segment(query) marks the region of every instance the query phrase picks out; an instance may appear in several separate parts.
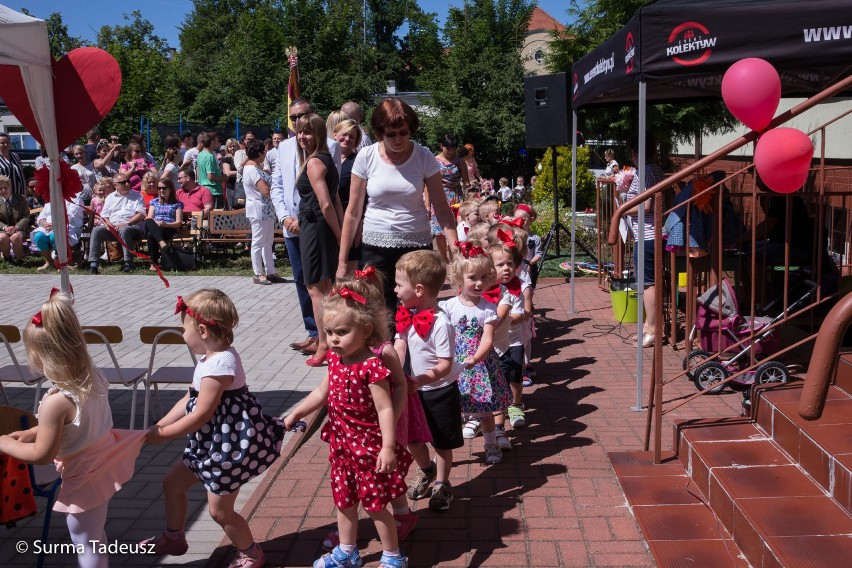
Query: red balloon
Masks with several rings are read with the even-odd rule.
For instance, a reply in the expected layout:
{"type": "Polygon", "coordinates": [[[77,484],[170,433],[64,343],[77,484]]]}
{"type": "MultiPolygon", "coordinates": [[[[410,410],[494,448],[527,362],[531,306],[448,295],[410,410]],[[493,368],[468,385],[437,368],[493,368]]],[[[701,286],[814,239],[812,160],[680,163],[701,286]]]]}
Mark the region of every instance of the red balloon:
{"type": "Polygon", "coordinates": [[[730,112],[739,120],[748,127],[759,132],[766,128],[774,116],[779,104],[781,95],[781,83],[778,73],[772,65],[763,59],[755,58],[747,58],[734,63],[726,72],[722,81],[721,90],[723,99],[730,112]]]}
{"type": "Polygon", "coordinates": [[[791,193],[802,187],[807,177],[811,163],[814,150],[813,144],[809,137],[802,131],[791,128],[775,128],[761,135],[757,144],[754,157],[755,168],[763,181],[770,189],[782,194],[791,193]]]}

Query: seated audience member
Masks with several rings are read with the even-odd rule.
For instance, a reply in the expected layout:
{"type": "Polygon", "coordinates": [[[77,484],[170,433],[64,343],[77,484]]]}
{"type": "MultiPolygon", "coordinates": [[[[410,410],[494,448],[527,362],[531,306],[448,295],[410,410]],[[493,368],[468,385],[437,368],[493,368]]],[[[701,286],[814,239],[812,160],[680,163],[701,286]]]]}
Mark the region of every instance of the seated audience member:
{"type": "Polygon", "coordinates": [[[120,167],[120,172],[125,174],[130,184],[130,190],[140,192],[144,175],[150,171],[158,175],[159,171],[155,162],[148,160],[143,151],[142,146],[138,143],[130,143],[127,148],[128,152],[125,161],[120,167]]]}
{"type": "Polygon", "coordinates": [[[73,147],[73,155],[77,162],[72,167],[79,175],[82,185],[82,189],[78,198],[81,204],[87,204],[90,202],[94,185],[97,181],[97,177],[92,163],[88,160],[86,148],[82,144],[78,144],[73,147]]]}
{"type": "Polygon", "coordinates": [[[11,194],[12,183],[8,176],[0,175],[0,253],[6,261],[10,260],[13,254],[16,263],[21,263],[23,259],[23,244],[30,227],[30,213],[26,198],[20,194],[11,194]]]}
{"type": "Polygon", "coordinates": [[[117,240],[108,227],[112,227],[120,236],[126,245],[123,249],[124,255],[124,263],[121,272],[130,272],[134,269],[133,256],[131,252],[135,245],[136,241],[142,237],[143,223],[146,214],[143,199],[141,194],[130,189],[128,176],[122,172],[115,179],[116,191],[108,196],[105,200],[101,214],[104,224],[93,228],[91,236],[89,254],[89,272],[96,275],[99,270],[99,257],[101,244],[106,241],[113,241],[117,240]]]}
{"type": "Polygon", "coordinates": [[[103,224],[99,216],[103,208],[106,197],[115,190],[113,178],[109,177],[104,177],[99,181],[97,182],[94,188],[92,199],[90,207],[96,215],[94,221],[95,226],[103,224]]]}
{"type": "Polygon", "coordinates": [[[27,204],[30,209],[41,207],[45,204],[44,203],[35,193],[35,189],[37,182],[33,177],[27,180],[26,196],[27,204]]]}
{"type": "Polygon", "coordinates": [[[192,168],[186,167],[181,169],[178,175],[178,180],[181,188],[177,190],[177,198],[183,205],[183,210],[185,214],[201,211],[208,213],[213,207],[214,200],[212,194],[204,187],[196,184],[195,173],[192,168]]]}
{"type": "Polygon", "coordinates": [[[92,162],[93,170],[97,179],[101,179],[104,177],[114,177],[119,170],[119,164],[116,160],[121,148],[119,144],[113,144],[106,140],[101,140],[97,145],[96,149],[97,155],[92,162]]]}
{"type": "Polygon", "coordinates": [[[147,218],[145,223],[148,245],[148,254],[152,261],[151,270],[156,270],[153,264],[159,264],[160,252],[168,246],[167,240],[171,239],[181,227],[183,213],[183,203],[177,200],[174,187],[169,178],[158,180],[158,197],[152,200],[148,208],[147,218]]]}
{"type": "MultiPolygon", "coordinates": [[[[56,250],[55,234],[53,230],[53,225],[51,203],[46,203],[36,221],[36,228],[32,234],[32,240],[45,260],[45,264],[37,269],[40,273],[49,269],[54,266],[51,252],[56,250]]],[[[84,217],[84,209],[71,201],[65,201],[68,231],[67,232],[69,246],[73,247],[78,244],[84,217]]]]}
{"type": "Polygon", "coordinates": [[[140,192],[142,195],[146,211],[151,203],[158,195],[158,187],[159,175],[150,171],[145,173],[141,186],[140,192]]]}

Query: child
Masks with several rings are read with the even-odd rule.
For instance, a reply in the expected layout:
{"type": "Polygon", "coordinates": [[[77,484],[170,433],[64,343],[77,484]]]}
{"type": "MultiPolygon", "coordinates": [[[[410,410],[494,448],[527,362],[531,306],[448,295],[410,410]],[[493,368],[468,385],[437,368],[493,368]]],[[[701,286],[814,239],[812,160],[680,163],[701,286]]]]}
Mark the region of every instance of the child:
{"type": "Polygon", "coordinates": [[[461,373],[458,380],[463,412],[479,420],[485,443],[485,460],[487,464],[496,464],[502,460],[502,453],[497,443],[493,412],[506,408],[509,403],[509,391],[496,355],[492,349],[494,334],[498,321],[495,305],[481,296],[495,282],[495,270],[491,258],[480,248],[469,243],[457,243],[459,250],[450,268],[450,281],[461,290],[458,296],[439,304],[440,308],[446,312],[455,330],[454,360],[464,364],[465,368],[461,373]]]}
{"type": "Polygon", "coordinates": [[[501,177],[499,180],[499,188],[497,192],[501,202],[505,203],[511,201],[512,197],[512,189],[509,185],[509,180],[505,177],[501,177]]]}
{"type": "Polygon", "coordinates": [[[527,251],[523,266],[519,272],[520,279],[530,284],[523,289],[525,312],[528,322],[524,327],[524,356],[526,365],[524,374],[523,385],[527,387],[532,385],[532,378],[536,373],[530,364],[531,358],[531,339],[534,334],[534,322],[532,318],[533,304],[533,290],[536,284],[542,257],[542,242],[539,236],[530,232],[531,223],[537,218],[537,214],[531,206],[524,204],[519,204],[515,211],[515,218],[523,220],[523,229],[527,234],[525,240],[527,244],[527,251]]]}
{"type": "Polygon", "coordinates": [[[480,222],[471,227],[467,235],[467,242],[485,249],[487,246],[487,236],[491,226],[486,222],[480,222]]]}
{"type": "Polygon", "coordinates": [[[133,474],[134,465],[145,437],[145,431],[112,431],[112,414],[108,399],[108,383],[95,367],[87,351],[82,331],[70,297],[64,294],[54,294],[42,307],[25,329],[24,342],[30,367],[46,376],[54,385],[43,397],[38,412],[39,424],[27,430],[0,437],[0,452],[28,463],[48,463],[53,460],[63,481],[53,510],[66,513],[71,540],[79,551],[78,566],[87,568],[108,566],[108,556],[97,551],[108,543],[104,528],[110,498],[133,474]]]}
{"type": "Polygon", "coordinates": [[[413,459],[396,440],[394,408],[391,399],[389,379],[391,373],[369,347],[383,343],[388,334],[383,296],[375,292],[376,288],[361,280],[339,280],[329,296],[323,300],[323,326],[329,342],[328,373],[318,388],[311,392],[285,419],[285,425],[290,427],[298,420],[324,405],[328,406],[328,421],[322,429],[322,439],[329,442],[333,498],[338,511],[337,515],[340,544],[313,563],[314,568],[357,567],[362,563],[357,547],[358,503],[362,503],[364,508],[375,523],[383,549],[379,566],[385,568],[407,568],[407,559],[399,552],[397,526],[387,504],[406,492],[405,475],[413,459]]]}
{"type": "Polygon", "coordinates": [[[425,413],[436,456],[432,462],[425,442],[410,442],[408,448],[417,463],[419,470],[408,486],[407,496],[415,501],[429,496],[429,509],[442,512],[448,509],[453,498],[453,491],[449,481],[449,476],[453,463],[453,450],[463,446],[460,393],[457,384],[459,368],[453,373],[454,329],[447,315],[438,306],[437,297],[446,278],[446,268],[440,257],[432,251],[413,251],[402,256],[396,265],[395,290],[400,303],[396,319],[396,347],[403,361],[407,350],[410,355],[412,382],[416,384],[419,398],[425,413]]]}
{"type": "MultiPolygon", "coordinates": [[[[522,291],[523,285],[516,274],[517,268],[524,256],[525,248],[522,240],[507,230],[498,228],[490,238],[491,244],[488,249],[497,272],[498,290],[497,315],[502,321],[496,332],[494,346],[500,360],[501,369],[510,386],[512,401],[508,408],[509,421],[513,429],[524,427],[526,423],[522,404],[523,352],[523,327],[525,319],[522,291]]],[[[511,449],[511,444],[505,435],[505,417],[502,410],[495,416],[498,445],[503,449],[511,449]]]]}
{"type": "Polygon", "coordinates": [[[487,199],[479,206],[479,214],[482,220],[486,222],[490,225],[494,224],[498,221],[497,216],[500,206],[497,199],[487,199]]]}
{"type": "Polygon", "coordinates": [[[99,216],[103,208],[106,197],[114,190],[113,179],[110,177],[102,177],[95,185],[93,191],[93,195],[90,206],[96,215],[94,221],[95,226],[103,224],[99,216]]]}
{"type": "Polygon", "coordinates": [[[200,481],[208,491],[208,507],[212,517],[224,530],[239,552],[229,568],[259,568],[265,564],[265,554],[255,542],[246,520],[233,509],[240,487],[250,479],[262,473],[279,456],[284,433],[281,421],[262,414],[261,407],[246,385],[246,377],[239,355],[232,345],[239,317],[232,301],[224,292],[216,289],[200,289],[184,299],[178,296],[175,313],[180,314],[186,345],[200,357],[189,391],[159,422],[148,430],[148,442],[155,444],[186,436],[189,440],[181,461],[175,463],[163,481],[166,529],[161,533],[142,542],[153,546],[155,554],[184,555],[188,549],[184,529],[188,489],[200,481]]]}
{"type": "Polygon", "coordinates": [[[467,241],[467,235],[472,227],[481,221],[479,214],[479,203],[475,200],[469,199],[460,204],[458,214],[461,220],[457,227],[457,232],[459,241],[463,242],[467,241]]]}

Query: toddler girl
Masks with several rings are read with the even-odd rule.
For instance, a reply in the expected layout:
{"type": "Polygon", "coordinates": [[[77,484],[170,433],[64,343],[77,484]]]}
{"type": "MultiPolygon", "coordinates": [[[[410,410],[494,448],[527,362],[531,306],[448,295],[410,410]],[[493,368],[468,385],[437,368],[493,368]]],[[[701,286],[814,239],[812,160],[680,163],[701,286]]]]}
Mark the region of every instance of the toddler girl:
{"type": "Polygon", "coordinates": [[[454,360],[463,363],[465,367],[458,379],[463,412],[479,419],[485,442],[485,461],[489,464],[499,463],[502,459],[502,453],[497,443],[493,412],[505,409],[509,403],[509,392],[496,355],[492,348],[495,330],[499,323],[495,305],[481,296],[495,282],[495,270],[491,259],[481,248],[470,243],[458,242],[456,246],[460,249],[449,268],[451,282],[460,289],[459,296],[439,303],[440,308],[448,315],[455,330],[454,360]]]}
{"type": "Polygon", "coordinates": [[[80,325],[69,296],[55,293],[42,307],[25,329],[24,342],[30,366],[51,381],[54,385],[43,397],[38,410],[39,424],[27,430],[0,437],[0,452],[28,463],[47,463],[53,459],[63,481],[53,510],[66,513],[71,540],[79,551],[78,566],[88,568],[101,568],[109,566],[108,555],[97,552],[108,543],[104,528],[110,498],[133,474],[134,465],[145,437],[145,431],[112,431],[112,414],[108,399],[108,383],[94,366],[88,353],[80,325]]]}
{"type": "Polygon", "coordinates": [[[460,204],[458,213],[461,220],[458,225],[457,232],[459,241],[463,242],[468,240],[467,236],[472,227],[481,222],[479,214],[479,202],[475,200],[467,200],[460,204]]]}
{"type": "Polygon", "coordinates": [[[95,226],[102,224],[102,220],[99,216],[103,208],[106,197],[114,189],[112,177],[102,177],[95,185],[93,189],[93,194],[90,206],[92,210],[95,214],[94,223],[95,226]]]}
{"type": "Polygon", "coordinates": [[[328,420],[322,431],[322,439],[329,442],[333,499],[336,506],[340,545],[314,562],[314,568],[359,567],[362,563],[357,547],[358,503],[360,502],[375,523],[383,549],[379,568],[404,568],[408,566],[407,559],[400,554],[396,523],[386,504],[406,493],[405,474],[413,459],[396,440],[396,426],[389,379],[391,373],[370,348],[386,341],[388,330],[383,295],[378,294],[376,288],[362,280],[339,280],[328,297],[323,300],[323,325],[329,344],[328,373],[318,388],[311,392],[284,420],[287,427],[324,405],[328,406],[328,420]]]}
{"type": "Polygon", "coordinates": [[[233,509],[240,487],[250,479],[262,473],[279,456],[284,432],[281,421],[262,414],[261,407],[246,385],[246,378],[239,354],[232,346],[234,329],[239,319],[235,306],[225,293],[216,289],[201,289],[184,299],[178,296],[175,313],[180,315],[186,343],[192,351],[200,356],[189,391],[159,422],[148,430],[147,440],[154,444],[185,436],[189,439],[182,460],[174,464],[163,480],[166,528],[161,534],[142,542],[154,545],[155,554],[183,555],[188,549],[184,528],[187,505],[187,489],[200,482],[204,484],[208,494],[208,508],[213,519],[222,527],[239,552],[229,568],[259,568],[265,564],[264,553],[255,542],[246,520],[233,509]]]}

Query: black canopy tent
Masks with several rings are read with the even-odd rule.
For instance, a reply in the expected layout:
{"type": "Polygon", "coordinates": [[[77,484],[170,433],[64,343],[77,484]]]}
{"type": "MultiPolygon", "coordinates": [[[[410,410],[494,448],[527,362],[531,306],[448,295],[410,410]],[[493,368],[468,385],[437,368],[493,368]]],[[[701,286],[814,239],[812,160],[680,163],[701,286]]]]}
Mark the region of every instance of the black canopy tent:
{"type": "Polygon", "coordinates": [[[689,98],[720,98],[722,76],[733,63],[748,57],[759,57],[773,64],[782,78],[782,96],[807,96],[820,91],[847,74],[852,66],[852,3],[847,0],[658,0],[640,8],[631,20],[606,41],[572,67],[572,106],[575,111],[583,106],[636,101],[638,83],[646,82],[648,101],[668,101],[689,98]]]}
{"type": "MultiPolygon", "coordinates": [[[[662,102],[685,99],[720,98],[722,77],[732,64],[744,58],[759,57],[773,64],[781,77],[783,97],[804,96],[818,93],[849,74],[852,64],[852,2],[845,0],[658,0],[641,7],[626,25],[572,67],[573,132],[577,132],[577,111],[583,107],[639,101],[639,125],[638,172],[640,188],[645,186],[645,125],[647,101],[662,102]]],[[[642,380],[642,348],[640,344],[637,348],[637,411],[641,408],[642,380]]],[[[576,208],[576,133],[572,155],[572,217],[576,208]]],[[[643,288],[639,287],[638,337],[642,336],[643,288]]],[[[644,241],[640,240],[637,273],[644,272],[644,241]]],[[[572,258],[573,263],[576,219],[572,218],[572,258]]],[[[644,219],[644,203],[639,205],[638,217],[644,219]]],[[[574,312],[574,287],[572,278],[571,308],[574,312]]]]}

